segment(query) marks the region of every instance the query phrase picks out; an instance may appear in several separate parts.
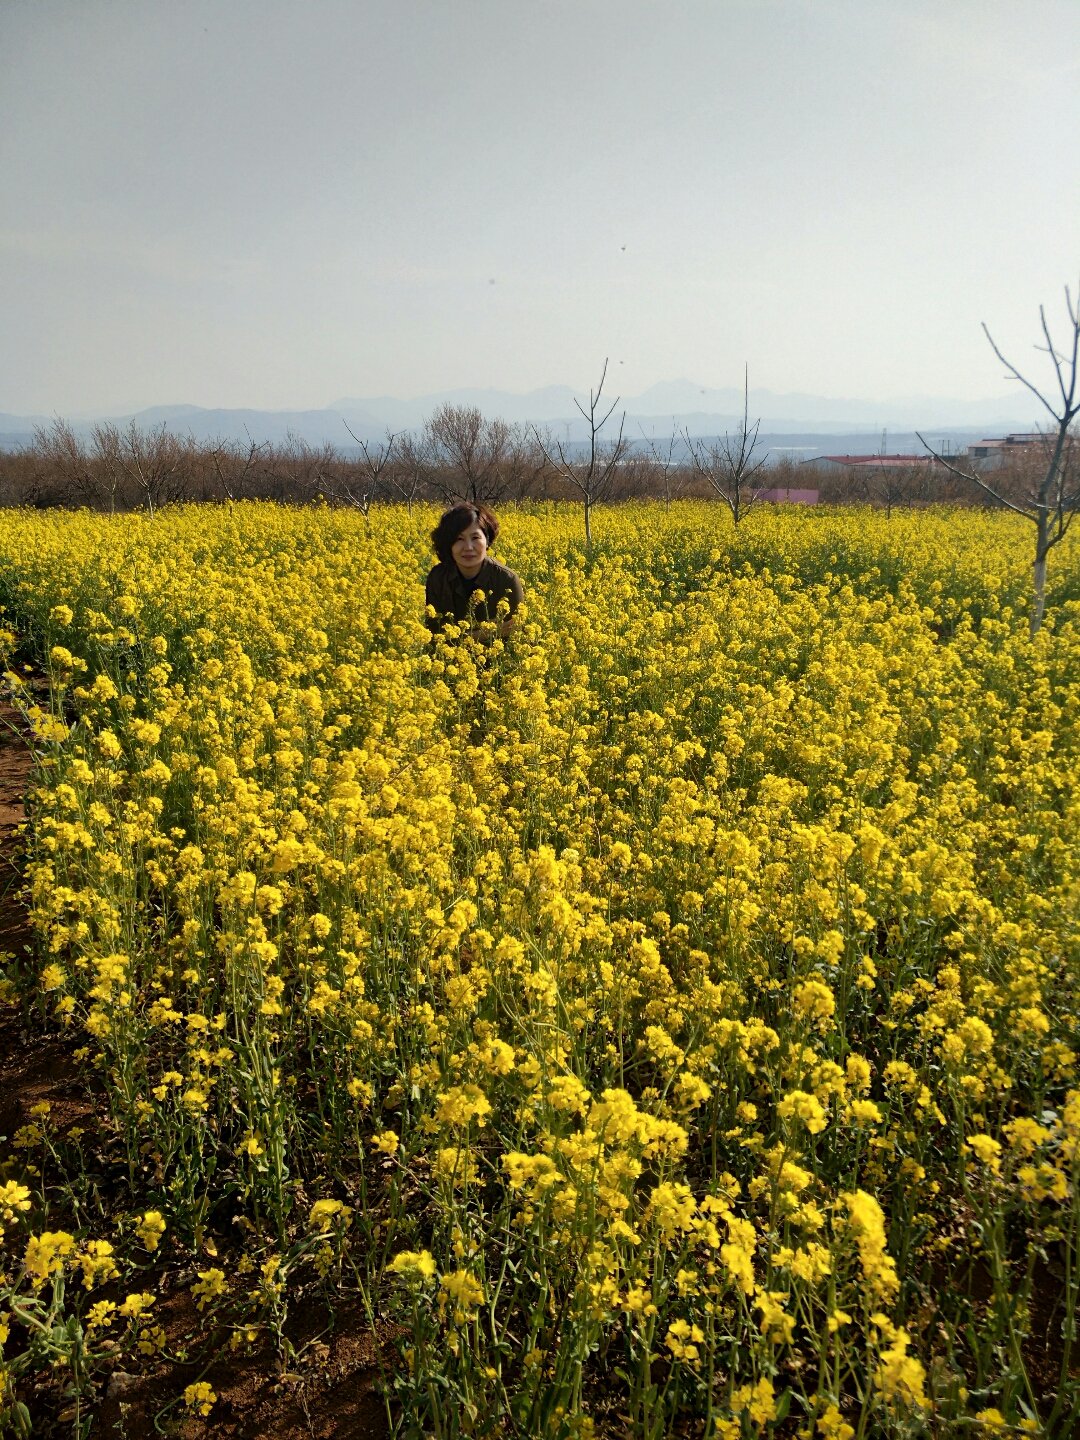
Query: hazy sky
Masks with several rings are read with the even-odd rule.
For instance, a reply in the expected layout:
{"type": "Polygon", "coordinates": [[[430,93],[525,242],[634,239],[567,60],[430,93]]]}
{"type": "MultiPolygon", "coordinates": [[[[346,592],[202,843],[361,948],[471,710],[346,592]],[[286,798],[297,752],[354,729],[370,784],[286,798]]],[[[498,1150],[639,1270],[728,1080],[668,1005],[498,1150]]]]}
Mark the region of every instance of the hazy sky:
{"type": "Polygon", "coordinates": [[[0,0],[0,412],[119,413],[162,402],[271,408],[320,407],[344,396],[413,395],[474,384],[522,391],[557,382],[588,387],[608,354],[623,395],[684,375],[710,386],[739,385],[746,361],[753,386],[853,397],[992,396],[1010,392],[978,326],[985,319],[1007,353],[1035,368],[1039,302],[1063,315],[1063,285],[1080,280],[1080,4],[1072,0],[434,0],[0,0]]]}

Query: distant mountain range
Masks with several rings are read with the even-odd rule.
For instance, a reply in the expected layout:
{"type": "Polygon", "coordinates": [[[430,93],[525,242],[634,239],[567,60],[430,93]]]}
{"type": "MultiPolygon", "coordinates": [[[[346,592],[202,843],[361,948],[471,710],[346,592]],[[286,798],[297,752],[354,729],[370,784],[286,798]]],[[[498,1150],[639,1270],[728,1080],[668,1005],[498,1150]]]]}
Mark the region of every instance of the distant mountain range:
{"type": "MultiPolygon", "coordinates": [[[[569,386],[551,386],[520,395],[493,389],[464,388],[403,400],[392,397],[338,399],[324,409],[288,411],[206,408],[189,405],[159,405],[130,414],[95,418],[126,426],[133,419],[142,429],[162,425],[201,441],[246,441],[283,443],[291,436],[313,445],[332,444],[346,451],[355,447],[348,430],[363,441],[383,438],[387,431],[417,430],[441,404],[478,407],[487,417],[542,427],[570,440],[581,440],[588,432],[574,402],[587,397],[569,386]]],[[[989,434],[1033,428],[1035,418],[1024,395],[974,401],[922,397],[881,402],[754,389],[750,394],[750,421],[760,420],[763,439],[812,442],[815,436],[862,441],[862,449],[879,450],[884,429],[889,451],[917,428],[959,442],[989,434]]],[[[742,421],[743,395],[739,389],[710,389],[685,379],[656,384],[637,396],[621,396],[612,422],[625,410],[627,436],[640,441],[643,435],[665,442],[673,427],[701,438],[733,431],[742,421]]],[[[55,417],[0,413],[0,448],[14,449],[31,443],[35,426],[49,426],[55,417]]],[[[88,435],[96,419],[71,421],[75,434],[88,435]]],[[[609,383],[605,396],[614,400],[619,390],[609,383]]],[[[788,448],[820,449],[814,442],[788,448]]]]}

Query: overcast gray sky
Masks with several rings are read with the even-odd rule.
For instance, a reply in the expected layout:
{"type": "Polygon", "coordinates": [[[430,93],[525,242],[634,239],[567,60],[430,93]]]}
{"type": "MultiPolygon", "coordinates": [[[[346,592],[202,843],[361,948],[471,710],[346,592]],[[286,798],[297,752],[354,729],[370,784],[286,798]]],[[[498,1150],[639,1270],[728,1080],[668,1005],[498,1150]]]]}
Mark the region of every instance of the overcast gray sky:
{"type": "Polygon", "coordinates": [[[1007,353],[1035,366],[1039,302],[1063,315],[1063,285],[1080,280],[1080,3],[1068,0],[310,0],[0,0],[0,412],[119,413],[161,402],[272,408],[321,407],[342,396],[413,395],[473,384],[522,391],[557,382],[588,386],[609,354],[624,395],[684,375],[710,386],[740,384],[745,361],[753,386],[876,399],[932,394],[971,398],[1010,392],[978,328],[985,319],[1007,353]]]}

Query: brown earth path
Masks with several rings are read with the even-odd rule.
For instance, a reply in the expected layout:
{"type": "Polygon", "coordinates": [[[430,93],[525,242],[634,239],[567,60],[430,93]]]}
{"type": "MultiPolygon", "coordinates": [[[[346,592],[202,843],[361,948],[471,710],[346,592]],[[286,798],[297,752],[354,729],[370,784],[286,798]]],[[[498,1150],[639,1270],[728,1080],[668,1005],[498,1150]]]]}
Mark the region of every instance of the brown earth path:
{"type": "MultiPolygon", "coordinates": [[[[17,1006],[0,1006],[0,1136],[10,1137],[19,1126],[28,1122],[31,1106],[45,1100],[53,1106],[58,1120],[67,1124],[90,1112],[85,1084],[78,1080],[67,1043],[32,1031],[17,1006]]],[[[0,955],[22,958],[32,945],[32,936],[20,894],[21,827],[25,818],[24,801],[31,774],[31,756],[21,736],[18,713],[5,703],[0,705],[0,955]]]]}
{"type": "MultiPolygon", "coordinates": [[[[393,1348],[374,1335],[356,1298],[343,1296],[332,1316],[322,1303],[297,1307],[285,1329],[298,1357],[284,1378],[266,1349],[247,1355],[222,1349],[208,1364],[181,1366],[149,1362],[149,1369],[117,1370],[101,1379],[88,1436],[124,1440],[168,1434],[190,1440],[211,1435],[236,1440],[387,1440],[391,1432],[385,1404],[378,1387],[381,1366],[394,1364],[393,1348]],[[195,1378],[208,1380],[219,1398],[208,1420],[183,1419],[183,1406],[176,1403],[185,1385],[195,1378]]],[[[0,1005],[0,1155],[9,1153],[8,1142],[18,1127],[29,1122],[31,1107],[46,1101],[50,1107],[50,1123],[60,1130],[76,1123],[92,1128],[98,1100],[72,1058],[73,1042],[45,1031],[16,1005],[0,1005]]],[[[33,939],[21,893],[21,831],[32,764],[17,711],[0,701],[0,950],[5,966],[29,953],[33,939]]],[[[172,1289],[168,1273],[162,1272],[157,1317],[179,1342],[202,1324],[185,1289],[172,1289]]],[[[70,1418],[61,1416],[55,1384],[47,1382],[22,1396],[32,1413],[35,1437],[71,1436],[70,1418]]]]}

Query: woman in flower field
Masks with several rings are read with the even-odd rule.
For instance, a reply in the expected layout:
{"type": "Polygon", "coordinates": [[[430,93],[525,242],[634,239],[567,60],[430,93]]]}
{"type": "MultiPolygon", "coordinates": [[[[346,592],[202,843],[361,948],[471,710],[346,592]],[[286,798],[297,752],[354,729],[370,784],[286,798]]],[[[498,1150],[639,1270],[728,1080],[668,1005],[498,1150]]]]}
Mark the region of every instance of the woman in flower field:
{"type": "Polygon", "coordinates": [[[493,635],[495,626],[504,638],[508,635],[523,594],[520,579],[514,572],[491,558],[489,552],[499,533],[499,520],[487,507],[463,502],[447,509],[431,534],[438,561],[426,579],[426,601],[429,608],[428,624],[434,634],[440,632],[448,622],[471,619],[474,629],[485,626],[493,635]],[[508,608],[504,613],[499,607],[504,600],[508,608]]]}

